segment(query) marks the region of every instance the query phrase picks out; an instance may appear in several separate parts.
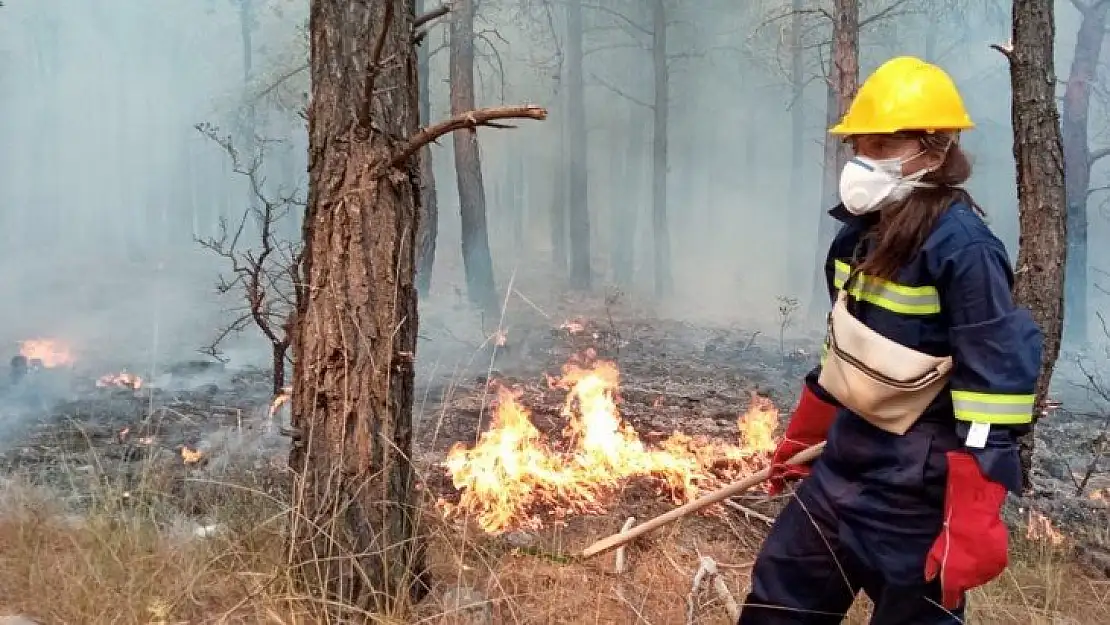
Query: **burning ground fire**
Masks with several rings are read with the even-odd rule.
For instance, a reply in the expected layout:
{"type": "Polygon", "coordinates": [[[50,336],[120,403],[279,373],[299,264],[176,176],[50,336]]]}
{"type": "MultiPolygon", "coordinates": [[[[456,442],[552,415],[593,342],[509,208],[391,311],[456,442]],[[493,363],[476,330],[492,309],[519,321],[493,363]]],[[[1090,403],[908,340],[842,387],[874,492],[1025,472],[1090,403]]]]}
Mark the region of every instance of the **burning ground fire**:
{"type": "Polygon", "coordinates": [[[769,400],[753,396],[752,408],[738,420],[740,444],[697,438],[676,431],[656,448],[647,448],[630,425],[621,418],[618,408],[619,371],[613,362],[599,361],[587,366],[568,362],[561,378],[548,378],[549,386],[568,391],[561,413],[567,420],[561,441],[551,442],[532,423],[529,412],[519,401],[519,394],[500,386],[490,427],[472,448],[457,443],[449,452],[444,464],[460,496],[458,503],[439,502],[449,518],[472,517],[487,533],[496,534],[517,527],[542,528],[541,510],[557,520],[575,514],[597,514],[605,512],[606,499],[628,478],[649,477],[657,480],[677,504],[690,500],[704,491],[735,479],[774,447],[773,434],[779,415],[769,400]]]}
{"type": "Polygon", "coordinates": [[[20,355],[24,357],[30,362],[39,362],[43,368],[52,368],[72,365],[75,359],[70,349],[58,341],[47,339],[31,339],[22,341],[20,347],[20,355]]]}
{"type": "Polygon", "coordinates": [[[141,376],[124,371],[116,374],[110,374],[102,376],[96,381],[96,386],[102,388],[129,388],[135,390],[141,389],[143,382],[141,376]]]}

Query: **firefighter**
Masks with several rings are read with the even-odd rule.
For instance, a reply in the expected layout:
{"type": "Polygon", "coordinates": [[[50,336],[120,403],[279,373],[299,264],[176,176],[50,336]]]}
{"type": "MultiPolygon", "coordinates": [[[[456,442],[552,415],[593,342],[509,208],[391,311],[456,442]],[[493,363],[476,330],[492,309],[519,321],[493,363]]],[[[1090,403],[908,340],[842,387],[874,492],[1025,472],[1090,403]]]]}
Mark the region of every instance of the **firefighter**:
{"type": "Polygon", "coordinates": [[[839,624],[861,589],[874,601],[872,625],[936,625],[962,622],[967,591],[996,578],[1006,567],[1008,535],[999,515],[1007,491],[1019,491],[1022,484],[1017,438],[1030,428],[1043,339],[1028,310],[1016,307],[1011,296],[1013,274],[1005,247],[984,223],[983,214],[965,188],[972,167],[959,145],[959,133],[974,127],[953,81],[941,68],[910,56],[888,60],[863,83],[845,116],[830,132],[849,143],[855,154],[841,171],[840,204],[829,213],[842,224],[829,250],[824,270],[833,301],[849,278],[858,277],[859,286],[846,289],[849,310],[869,331],[934,358],[951,356],[950,376],[910,428],[899,435],[875,426],[819,384],[823,363],[806,376],[798,404],[774,456],[770,491],[780,493],[786,483],[803,478],[771,530],[754,565],[751,586],[739,619],[739,625],[839,624]],[[809,466],[785,468],[784,461],[806,447],[827,441],[823,455],[809,466]]]}

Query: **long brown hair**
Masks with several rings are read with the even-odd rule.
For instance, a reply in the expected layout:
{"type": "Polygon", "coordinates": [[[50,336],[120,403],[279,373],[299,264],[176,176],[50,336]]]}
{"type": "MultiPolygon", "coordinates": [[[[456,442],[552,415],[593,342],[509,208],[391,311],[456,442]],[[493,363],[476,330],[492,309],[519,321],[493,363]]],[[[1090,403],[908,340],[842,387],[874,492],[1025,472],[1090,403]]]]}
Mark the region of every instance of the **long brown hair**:
{"type": "Polygon", "coordinates": [[[917,138],[927,154],[945,154],[944,161],[937,169],[923,176],[922,181],[932,183],[935,187],[917,188],[901,202],[882,208],[878,222],[867,234],[872,249],[860,269],[867,274],[889,280],[919,251],[940,216],[954,204],[960,202],[965,203],[980,214],[985,214],[965,189],[961,187],[971,176],[972,168],[969,158],[961,149],[954,136],[947,133],[898,133],[917,138]]]}

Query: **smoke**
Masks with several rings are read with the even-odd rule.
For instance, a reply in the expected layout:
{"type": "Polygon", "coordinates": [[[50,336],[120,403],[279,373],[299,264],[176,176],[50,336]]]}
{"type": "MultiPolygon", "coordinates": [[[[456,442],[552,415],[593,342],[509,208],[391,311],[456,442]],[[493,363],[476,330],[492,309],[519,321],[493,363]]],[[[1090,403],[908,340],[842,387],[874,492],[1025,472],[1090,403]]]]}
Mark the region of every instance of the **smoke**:
{"type": "MultiPolygon", "coordinates": [[[[0,227],[4,262],[0,270],[0,290],[7,304],[0,313],[0,343],[14,355],[18,340],[45,336],[67,342],[79,355],[79,362],[123,361],[148,367],[190,356],[209,341],[235,299],[218,297],[212,285],[225,264],[195,244],[194,238],[215,235],[219,217],[237,219],[249,201],[244,178],[231,173],[228,155],[192,127],[201,121],[218,124],[241,143],[249,138],[242,128],[245,74],[239,3],[220,0],[113,1],[13,0],[0,9],[0,125],[3,141],[0,164],[0,227]]],[[[251,29],[255,56],[265,58],[266,49],[290,49],[305,10],[300,3],[260,2],[251,29]],[[299,9],[279,14],[274,8],[299,9]]],[[[303,145],[301,121],[263,113],[270,130],[303,145]]],[[[284,183],[299,184],[305,156],[297,150],[284,183]]]]}
{"type": "MultiPolygon", "coordinates": [[[[307,94],[306,0],[82,0],[10,0],[0,11],[0,239],[2,243],[0,343],[11,348],[25,338],[54,337],[73,345],[81,363],[119,361],[142,373],[195,354],[227,322],[236,298],[215,293],[214,280],[227,263],[196,245],[194,237],[216,236],[220,217],[235,220],[251,202],[245,178],[232,172],[228,154],[193,128],[198,122],[214,123],[249,156],[254,135],[269,140],[264,170],[269,190],[304,188],[306,161],[305,121],[298,114],[307,94]]],[[[803,19],[805,89],[796,103],[791,90],[790,19],[775,19],[791,3],[681,3],[666,1],[667,80],[666,204],[675,290],[664,302],[669,313],[687,319],[767,328],[776,326],[780,296],[807,300],[818,256],[817,240],[824,131],[828,23],[818,14],[803,19]],[[792,136],[792,107],[803,110],[804,136],[792,136]],[[803,149],[800,172],[792,167],[794,146],[803,149]]],[[[476,37],[479,105],[534,102],[550,108],[549,121],[480,132],[494,267],[500,288],[509,280],[535,300],[560,291],[563,278],[552,267],[551,216],[560,178],[560,136],[566,129],[565,1],[481,2],[476,37]]],[[[588,189],[593,267],[598,292],[615,285],[638,299],[653,299],[652,214],[655,88],[651,3],[629,2],[583,7],[588,189]]],[[[977,165],[971,188],[1016,261],[1018,233],[1007,62],[987,45],[1009,38],[1008,2],[991,2],[981,10],[915,12],[915,1],[864,28],[860,53],[863,75],[894,54],[932,56],[954,76],[978,125],[961,139],[977,165]]],[[[440,227],[432,294],[422,310],[423,321],[458,316],[462,275],[458,205],[450,137],[432,148],[439,201],[440,227]]],[[[432,120],[448,115],[446,28],[442,19],[430,28],[432,120]]],[[[1079,20],[1069,2],[1058,2],[1057,74],[1065,77],[1079,20]]],[[[250,330],[227,346],[235,363],[267,363],[266,345],[250,330]]],[[[1108,223],[1093,201],[1090,240],[1105,240],[1108,223]]],[[[1105,103],[1093,104],[1092,135],[1104,134],[1105,103]]],[[[1091,244],[1091,266],[1110,268],[1104,246],[1091,244]]],[[[1091,284],[1091,306],[1102,308],[1107,301],[1091,284]]],[[[299,228],[294,217],[282,230],[295,238],[299,228]]],[[[1094,186],[1105,185],[1106,171],[1095,168],[1094,186]]]]}

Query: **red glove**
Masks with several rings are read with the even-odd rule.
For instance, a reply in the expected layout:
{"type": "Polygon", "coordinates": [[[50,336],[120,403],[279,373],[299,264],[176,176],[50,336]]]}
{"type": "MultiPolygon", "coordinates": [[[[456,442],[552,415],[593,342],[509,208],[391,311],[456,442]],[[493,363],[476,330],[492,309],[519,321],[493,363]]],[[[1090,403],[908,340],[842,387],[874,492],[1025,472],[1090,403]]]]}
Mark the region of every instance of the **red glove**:
{"type": "Polygon", "coordinates": [[[783,438],[774,451],[768,492],[773,495],[779,494],[785,486],[786,482],[803,478],[809,475],[810,469],[808,465],[789,465],[783,464],[798,453],[825,440],[829,429],[837,413],[837,407],[825,402],[809,389],[809,385],[804,385],[798,404],[791,417],[783,438]]]}
{"type": "Polygon", "coordinates": [[[926,558],[925,577],[928,582],[940,575],[944,607],[951,610],[959,608],[966,591],[988,583],[1003,572],[1008,562],[1008,531],[999,514],[1007,492],[1002,485],[989,481],[984,475],[974,457],[963,451],[947,452],[948,466],[944,527],[926,558]]]}

